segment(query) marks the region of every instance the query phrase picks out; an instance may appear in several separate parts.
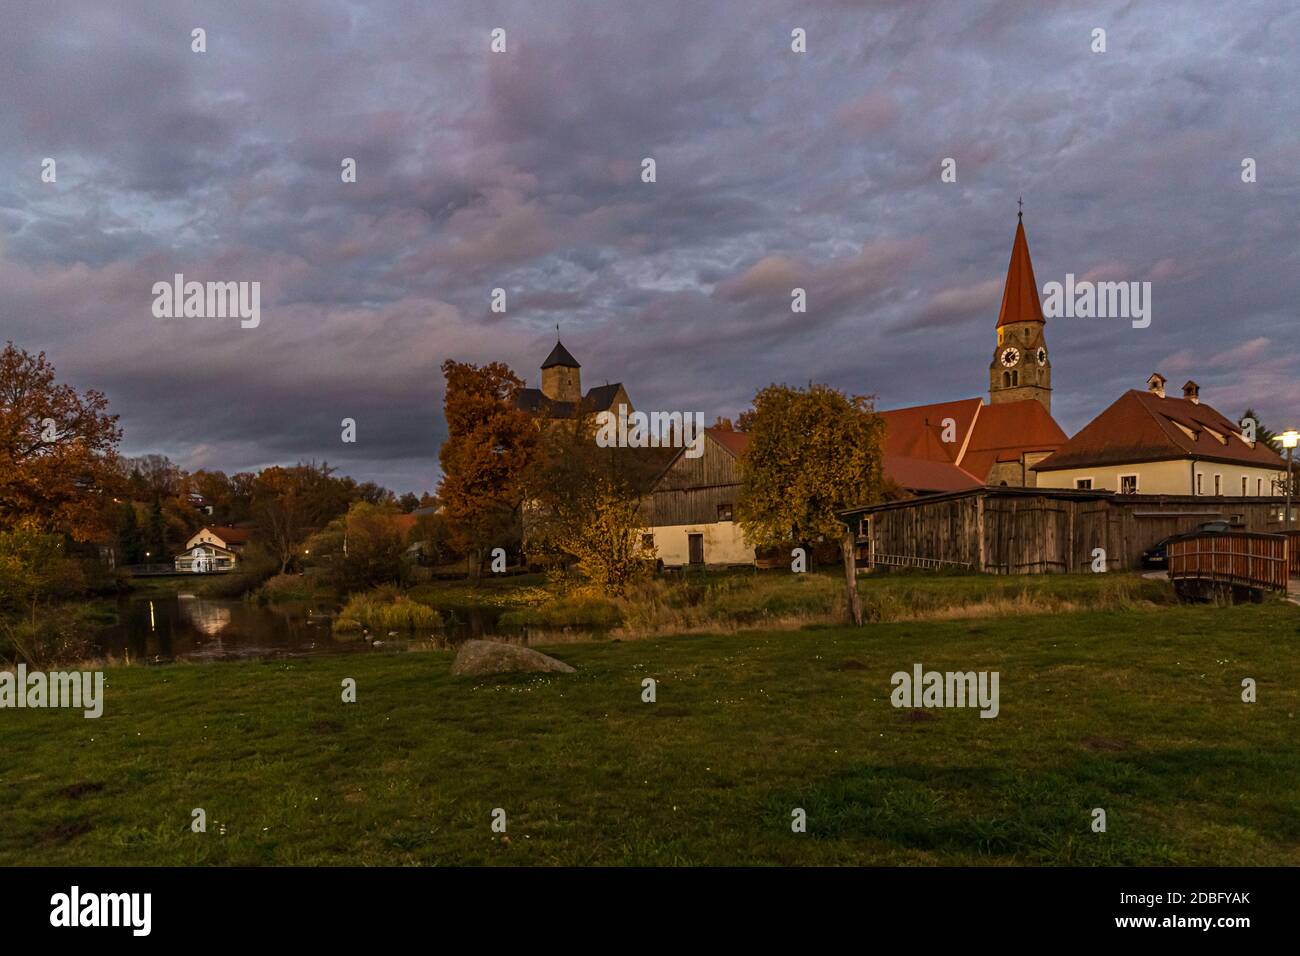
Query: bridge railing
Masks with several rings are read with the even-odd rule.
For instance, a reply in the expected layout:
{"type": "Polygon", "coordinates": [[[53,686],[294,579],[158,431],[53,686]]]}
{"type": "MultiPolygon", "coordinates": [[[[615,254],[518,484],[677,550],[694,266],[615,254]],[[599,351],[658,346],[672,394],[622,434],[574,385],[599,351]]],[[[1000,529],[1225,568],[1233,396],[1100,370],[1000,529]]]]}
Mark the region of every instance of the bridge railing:
{"type": "Polygon", "coordinates": [[[1287,535],[1234,531],[1214,534],[1203,534],[1172,541],[1168,546],[1168,564],[1170,580],[1197,580],[1255,589],[1285,592],[1292,569],[1292,544],[1287,535]]]}

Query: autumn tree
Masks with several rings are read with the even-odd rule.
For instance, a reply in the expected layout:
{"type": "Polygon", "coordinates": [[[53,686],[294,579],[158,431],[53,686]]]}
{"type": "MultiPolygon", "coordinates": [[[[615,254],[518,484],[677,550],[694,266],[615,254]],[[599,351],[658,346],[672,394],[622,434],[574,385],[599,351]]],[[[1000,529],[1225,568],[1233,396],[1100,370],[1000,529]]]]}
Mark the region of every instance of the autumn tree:
{"type": "Polygon", "coordinates": [[[248,473],[240,473],[229,476],[220,471],[199,470],[190,475],[187,482],[187,490],[205,500],[213,509],[209,520],[214,524],[229,525],[248,520],[251,515],[252,491],[256,476],[248,473]]]}
{"type": "Polygon", "coordinates": [[[334,585],[344,592],[356,591],[387,583],[401,583],[405,570],[405,541],[397,520],[399,513],[393,505],[376,505],[360,499],[353,503],[345,515],[335,518],[305,541],[304,553],[310,552],[310,563],[328,568],[328,576],[334,585]]]}
{"type": "Polygon", "coordinates": [[[654,478],[665,468],[677,450],[660,448],[599,448],[592,429],[582,419],[551,423],[542,436],[537,457],[526,479],[525,529],[527,553],[573,562],[592,588],[604,594],[618,595],[653,556],[642,542],[648,523],[640,505],[654,478]]]}
{"type": "Polygon", "coordinates": [[[869,397],[845,394],[825,385],[811,384],[804,390],[773,384],[756,394],[752,407],[740,417],[739,427],[751,437],[741,463],[742,484],[737,503],[737,518],[749,543],[756,548],[802,546],[820,540],[838,540],[846,547],[845,529],[835,513],[849,506],[881,501],[884,490],[881,459],[885,428],[869,397]]]}
{"type": "Polygon", "coordinates": [[[472,575],[477,579],[486,549],[502,541],[518,523],[523,496],[522,478],[535,453],[539,433],[533,420],[515,404],[523,383],[503,362],[480,366],[448,360],[441,365],[446,382],[444,410],[449,434],[438,454],[443,474],[437,493],[456,548],[470,554],[472,575]]]}
{"type": "Polygon", "coordinates": [[[311,532],[326,525],[330,520],[346,511],[352,498],[352,483],[333,477],[334,469],[323,463],[300,464],[290,467],[273,466],[259,473],[254,483],[251,508],[258,543],[279,562],[280,574],[285,573],[298,555],[303,543],[311,532]]]}
{"type": "Polygon", "coordinates": [[[43,353],[33,356],[9,343],[0,354],[0,529],[29,518],[46,531],[63,531],[84,542],[112,532],[111,491],[119,485],[115,451],[121,436],[117,415],[109,415],[106,397],[93,389],[80,394],[72,386],[55,382],[55,371],[43,353]]]}

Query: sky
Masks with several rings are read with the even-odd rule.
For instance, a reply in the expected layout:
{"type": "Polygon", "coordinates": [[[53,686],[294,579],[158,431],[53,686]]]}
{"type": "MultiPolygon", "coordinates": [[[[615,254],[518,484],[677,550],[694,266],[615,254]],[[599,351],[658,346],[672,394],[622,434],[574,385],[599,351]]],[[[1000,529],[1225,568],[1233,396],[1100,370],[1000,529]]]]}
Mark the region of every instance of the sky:
{"type": "Polygon", "coordinates": [[[766,384],[822,382],[892,407],[986,395],[997,314],[1020,198],[1038,283],[1082,279],[1152,283],[1150,327],[1115,318],[1048,318],[1055,418],[1070,435],[1151,372],[1201,383],[1201,399],[1233,417],[1252,404],[1270,428],[1300,424],[1300,346],[1295,333],[1300,267],[1300,8],[1291,2],[966,3],[575,0],[361,2],[33,2],[0,0],[0,336],[48,357],[64,381],[103,391],[122,420],[124,454],[164,453],[184,467],[236,471],[312,459],[401,492],[436,488],[444,360],[507,363],[533,387],[557,333],[582,365],[583,387],[623,381],[636,408],[735,416],[766,384]],[[179,273],[188,280],[261,282],[260,325],[243,329],[238,318],[156,318],[153,285],[179,273]],[[791,311],[792,288],[806,289],[807,313],[791,311]],[[506,312],[489,309],[493,288],[506,291],[506,312]],[[356,420],[356,442],[343,443],[342,419],[356,420]],[[356,182],[342,182],[343,159],[356,160],[356,182]],[[792,30],[806,31],[806,53],[792,51],[792,30]],[[655,183],[642,182],[643,159],[655,159],[655,183]],[[955,159],[956,182],[941,181],[944,159],[955,159]],[[194,28],[206,31],[206,53],[192,50],[194,28]],[[505,53],[489,48],[496,28],[505,30],[505,53]],[[42,181],[44,159],[55,159],[55,182],[42,181]],[[1254,159],[1255,182],[1243,182],[1244,159],[1254,159]]]}

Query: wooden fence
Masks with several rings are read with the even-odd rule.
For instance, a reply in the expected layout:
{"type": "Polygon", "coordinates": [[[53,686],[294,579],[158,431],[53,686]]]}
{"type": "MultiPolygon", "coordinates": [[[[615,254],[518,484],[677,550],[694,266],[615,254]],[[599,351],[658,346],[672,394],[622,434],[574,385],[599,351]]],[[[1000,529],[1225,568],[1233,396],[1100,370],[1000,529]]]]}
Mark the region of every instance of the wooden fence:
{"type": "Polygon", "coordinates": [[[1168,545],[1168,563],[1170,579],[1175,582],[1196,581],[1235,587],[1286,592],[1292,570],[1291,547],[1300,533],[1273,534],[1246,532],[1228,532],[1197,535],[1173,541],[1168,545]]]}

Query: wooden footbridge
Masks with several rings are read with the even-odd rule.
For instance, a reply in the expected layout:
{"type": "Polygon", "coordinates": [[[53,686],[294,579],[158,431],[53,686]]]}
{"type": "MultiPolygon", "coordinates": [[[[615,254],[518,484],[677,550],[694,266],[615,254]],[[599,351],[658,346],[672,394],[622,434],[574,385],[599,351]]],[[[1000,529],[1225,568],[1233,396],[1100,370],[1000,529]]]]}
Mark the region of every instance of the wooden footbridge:
{"type": "Polygon", "coordinates": [[[1228,532],[1195,535],[1170,542],[1168,546],[1169,577],[1180,595],[1188,597],[1259,597],[1268,592],[1284,594],[1300,593],[1300,531],[1269,533],[1232,531],[1228,532]]]}

